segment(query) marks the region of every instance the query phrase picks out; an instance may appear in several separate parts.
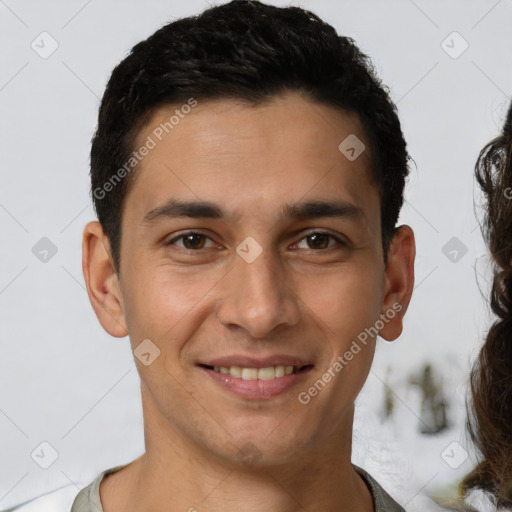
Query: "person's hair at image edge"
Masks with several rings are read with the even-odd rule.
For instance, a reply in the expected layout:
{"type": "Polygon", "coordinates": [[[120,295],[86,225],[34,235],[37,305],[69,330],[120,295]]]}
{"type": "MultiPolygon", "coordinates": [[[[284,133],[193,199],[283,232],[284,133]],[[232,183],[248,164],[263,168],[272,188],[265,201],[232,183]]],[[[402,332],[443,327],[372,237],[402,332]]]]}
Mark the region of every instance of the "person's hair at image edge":
{"type": "Polygon", "coordinates": [[[246,105],[259,106],[288,91],[298,92],[308,101],[314,101],[358,114],[370,143],[371,176],[380,194],[383,247],[385,260],[402,204],[409,159],[395,106],[390,99],[388,91],[376,76],[369,58],[359,50],[351,38],[339,36],[334,28],[309,11],[296,7],[280,8],[249,0],[235,0],[229,3],[209,8],[199,15],[177,20],[162,27],[147,39],[134,46],[129,55],[113,70],[100,105],[98,124],[91,147],[91,192],[98,219],[109,240],[115,271],[120,275],[121,218],[125,196],[137,177],[137,170],[128,174],[107,193],[95,194],[129,159],[134,150],[138,135],[156,109],[164,105],[178,106],[193,98],[199,102],[217,99],[233,99],[246,105]]]}
{"type": "Polygon", "coordinates": [[[461,496],[468,496],[474,490],[484,491],[497,508],[512,509],[512,107],[511,103],[501,134],[485,146],[480,153],[475,169],[476,180],[483,193],[485,216],[482,225],[482,231],[490,252],[493,264],[493,279],[490,297],[490,308],[497,318],[488,332],[470,376],[471,401],[468,418],[468,429],[472,440],[480,453],[480,459],[476,466],[460,483],[461,496]]]}

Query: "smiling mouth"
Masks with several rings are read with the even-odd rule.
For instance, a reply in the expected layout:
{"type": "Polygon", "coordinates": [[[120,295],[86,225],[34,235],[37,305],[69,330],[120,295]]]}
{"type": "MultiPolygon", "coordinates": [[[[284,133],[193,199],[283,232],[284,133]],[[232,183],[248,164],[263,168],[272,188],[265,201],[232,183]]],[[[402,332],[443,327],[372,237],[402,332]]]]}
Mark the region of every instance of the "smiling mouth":
{"type": "Polygon", "coordinates": [[[224,366],[211,366],[203,364],[198,365],[214,372],[233,376],[231,377],[247,380],[271,380],[287,376],[288,375],[300,373],[310,370],[313,366],[312,364],[302,366],[282,365],[271,366],[259,368],[249,367],[232,366],[228,367],[224,366]]]}

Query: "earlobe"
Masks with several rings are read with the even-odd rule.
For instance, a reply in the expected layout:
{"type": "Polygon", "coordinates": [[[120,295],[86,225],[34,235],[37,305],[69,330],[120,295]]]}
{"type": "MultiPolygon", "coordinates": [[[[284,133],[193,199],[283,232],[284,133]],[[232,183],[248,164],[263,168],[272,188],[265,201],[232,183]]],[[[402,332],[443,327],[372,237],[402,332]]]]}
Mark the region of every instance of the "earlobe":
{"type": "Polygon", "coordinates": [[[406,224],[396,229],[394,236],[389,249],[388,260],[386,265],[384,295],[381,311],[381,318],[385,326],[379,332],[380,336],[388,341],[393,341],[401,335],[403,325],[402,321],[410,301],[414,284],[415,241],[412,229],[406,224]]]}
{"type": "Polygon", "coordinates": [[[100,223],[96,221],[92,221],[85,226],[83,234],[82,249],[82,268],[89,298],[98,319],[105,330],[114,337],[125,337],[128,333],[125,320],[121,293],[118,280],[110,253],[110,247],[108,239],[104,233],[100,223]]]}

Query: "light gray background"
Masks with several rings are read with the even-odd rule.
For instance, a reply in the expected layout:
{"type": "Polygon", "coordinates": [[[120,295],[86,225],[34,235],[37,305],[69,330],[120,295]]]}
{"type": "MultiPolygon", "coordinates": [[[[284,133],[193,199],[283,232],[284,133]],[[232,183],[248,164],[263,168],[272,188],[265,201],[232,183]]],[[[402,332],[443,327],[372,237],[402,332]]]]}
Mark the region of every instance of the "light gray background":
{"type": "MultiPolygon", "coordinates": [[[[143,433],[138,378],[127,338],[113,339],[102,330],[88,302],[81,272],[81,235],[84,224],[94,217],[88,190],[88,156],[100,99],[111,71],[134,44],[170,20],[200,12],[209,5],[207,1],[28,1],[0,0],[1,71],[0,76],[0,230],[2,241],[0,276],[0,435],[0,509],[70,483],[88,483],[103,469],[130,461],[143,452],[143,433]],[[48,469],[41,469],[30,456],[43,440],[51,444],[60,456],[48,469]],[[44,60],[30,46],[46,30],[60,45],[53,54],[44,60]],[[42,237],[48,237],[59,251],[44,264],[31,251],[42,237]]],[[[424,493],[452,493],[459,478],[472,467],[471,457],[454,470],[441,455],[454,440],[459,443],[450,458],[464,460],[463,446],[472,454],[464,432],[464,400],[470,364],[491,320],[484,296],[488,289],[485,249],[475,214],[474,200],[479,201],[472,171],[479,149],[498,132],[512,91],[512,4],[511,0],[447,1],[416,0],[362,1],[309,0],[290,3],[308,8],[336,27],[340,34],[351,36],[372,59],[397,106],[414,162],[401,221],[412,225],[417,238],[416,287],[401,338],[390,345],[379,339],[374,367],[358,403],[353,460],[369,470],[410,511],[425,507],[424,493]],[[434,363],[437,380],[444,382],[452,427],[438,436],[419,435],[421,393],[408,380],[428,361],[434,363]],[[395,414],[383,423],[380,415],[386,380],[395,399],[395,414]],[[453,236],[467,247],[467,252],[454,263],[441,250],[453,236]],[[455,59],[444,50],[458,54],[465,43],[451,32],[457,31],[470,47],[455,59]]],[[[284,7],[289,2],[272,1],[284,7]]]]}

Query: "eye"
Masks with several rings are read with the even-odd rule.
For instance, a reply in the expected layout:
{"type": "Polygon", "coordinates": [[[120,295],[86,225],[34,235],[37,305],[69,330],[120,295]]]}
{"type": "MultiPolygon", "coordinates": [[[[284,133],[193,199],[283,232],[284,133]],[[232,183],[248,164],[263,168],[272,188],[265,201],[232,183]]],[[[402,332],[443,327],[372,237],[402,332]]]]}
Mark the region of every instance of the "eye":
{"type": "Polygon", "coordinates": [[[336,237],[329,233],[323,232],[315,232],[309,234],[302,239],[297,246],[298,248],[303,249],[319,249],[321,250],[328,249],[338,244],[344,247],[346,244],[336,237]],[[309,247],[300,247],[300,245],[304,240],[309,247]],[[333,240],[337,243],[329,245],[329,240],[333,240]]]}
{"type": "Polygon", "coordinates": [[[215,243],[210,238],[205,235],[201,233],[195,232],[188,232],[180,235],[169,241],[166,245],[175,245],[180,248],[185,250],[194,251],[210,247],[214,247],[215,243]],[[211,241],[211,245],[207,246],[207,241],[211,241]],[[182,241],[182,244],[175,242],[182,241]]]}

